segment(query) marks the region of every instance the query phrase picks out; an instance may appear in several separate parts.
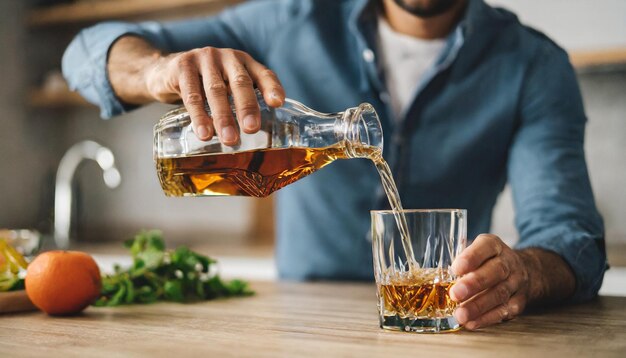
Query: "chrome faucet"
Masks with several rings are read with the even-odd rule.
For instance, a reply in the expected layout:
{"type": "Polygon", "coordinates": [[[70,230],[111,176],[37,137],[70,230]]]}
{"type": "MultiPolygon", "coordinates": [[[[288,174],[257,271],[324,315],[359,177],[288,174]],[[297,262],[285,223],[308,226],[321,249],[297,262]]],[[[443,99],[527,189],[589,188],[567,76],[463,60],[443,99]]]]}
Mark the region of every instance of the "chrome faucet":
{"type": "Polygon", "coordinates": [[[121,177],[119,172],[115,165],[115,161],[113,153],[107,148],[94,141],[86,140],[75,144],[65,153],[61,160],[56,174],[55,195],[54,228],[54,237],[57,248],[65,249],[69,246],[70,238],[70,231],[72,207],[72,181],[76,170],[83,160],[89,159],[97,162],[103,171],[103,178],[106,185],[110,188],[116,188],[121,183],[121,177]]]}

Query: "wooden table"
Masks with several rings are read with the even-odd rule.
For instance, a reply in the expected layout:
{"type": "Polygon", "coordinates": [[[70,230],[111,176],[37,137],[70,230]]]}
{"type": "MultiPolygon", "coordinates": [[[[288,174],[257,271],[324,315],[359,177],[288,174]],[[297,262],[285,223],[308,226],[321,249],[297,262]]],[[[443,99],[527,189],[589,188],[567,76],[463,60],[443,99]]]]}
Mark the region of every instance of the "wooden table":
{"type": "Polygon", "coordinates": [[[58,318],[35,312],[0,316],[0,357],[50,357],[54,356],[73,357],[161,356],[174,357],[271,356],[294,357],[298,356],[395,357],[459,357],[488,356],[533,358],[543,356],[557,357],[592,356],[626,357],[626,297],[601,297],[588,304],[556,308],[548,312],[529,313],[512,321],[476,332],[463,331],[437,335],[382,331],[378,326],[374,286],[370,284],[307,283],[253,283],[256,296],[191,304],[166,304],[140,305],[111,308],[90,308],[81,316],[58,318]]]}

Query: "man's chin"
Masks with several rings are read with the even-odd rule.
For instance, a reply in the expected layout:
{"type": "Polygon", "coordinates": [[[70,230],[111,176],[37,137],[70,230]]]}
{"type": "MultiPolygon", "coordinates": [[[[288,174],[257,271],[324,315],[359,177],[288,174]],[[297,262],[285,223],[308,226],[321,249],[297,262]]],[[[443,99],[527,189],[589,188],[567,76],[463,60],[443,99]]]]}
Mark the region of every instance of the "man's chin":
{"type": "Polygon", "coordinates": [[[403,9],[413,15],[424,18],[434,17],[445,13],[456,5],[460,0],[394,0],[395,3],[403,9]]]}

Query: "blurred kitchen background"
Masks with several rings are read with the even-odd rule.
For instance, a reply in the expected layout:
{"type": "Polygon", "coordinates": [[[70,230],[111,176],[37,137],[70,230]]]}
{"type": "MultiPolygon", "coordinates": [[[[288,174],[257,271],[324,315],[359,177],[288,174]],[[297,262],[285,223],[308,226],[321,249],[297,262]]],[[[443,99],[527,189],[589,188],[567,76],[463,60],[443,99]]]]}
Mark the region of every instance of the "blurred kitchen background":
{"type": "MultiPolygon", "coordinates": [[[[95,140],[111,149],[122,177],[121,186],[110,190],[103,182],[102,171],[94,161],[88,161],[76,171],[73,232],[78,242],[117,241],[128,238],[139,229],[157,228],[163,230],[170,243],[211,243],[236,247],[270,247],[273,241],[272,201],[237,197],[197,199],[165,197],[159,186],[152,157],[152,126],[170,106],[155,104],[108,121],[100,120],[97,109],[68,91],[60,74],[61,56],[68,43],[80,28],[98,21],[114,19],[130,20],[163,19],[210,14],[240,1],[206,0],[93,0],[71,1],[37,0],[0,0],[0,171],[0,228],[36,228],[44,233],[51,233],[54,204],[55,173],[60,160],[67,149],[81,140],[95,140]]],[[[626,265],[626,100],[626,0],[488,0],[516,12],[523,22],[544,31],[569,52],[577,70],[589,119],[586,146],[588,163],[598,206],[605,219],[608,246],[612,264],[626,265]]],[[[512,243],[516,240],[510,192],[505,189],[495,213],[493,231],[512,243]]]]}

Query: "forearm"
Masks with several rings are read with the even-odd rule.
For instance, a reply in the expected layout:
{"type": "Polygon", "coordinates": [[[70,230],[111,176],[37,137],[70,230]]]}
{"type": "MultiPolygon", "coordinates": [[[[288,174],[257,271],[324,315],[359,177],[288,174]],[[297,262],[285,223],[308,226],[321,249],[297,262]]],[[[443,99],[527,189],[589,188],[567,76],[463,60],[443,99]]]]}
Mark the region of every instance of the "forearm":
{"type": "Polygon", "coordinates": [[[155,101],[148,88],[146,79],[147,71],[150,71],[161,57],[161,51],[155,48],[145,40],[136,36],[123,36],[116,41],[110,49],[107,61],[107,71],[111,85],[116,95],[122,102],[139,105],[155,101]]]}
{"type": "Polygon", "coordinates": [[[576,285],[576,281],[575,276],[568,264],[557,254],[546,250],[535,248],[530,248],[517,251],[521,257],[527,269],[529,285],[528,301],[529,305],[535,305],[545,303],[553,303],[561,301],[571,297],[574,292],[576,285]]]}

